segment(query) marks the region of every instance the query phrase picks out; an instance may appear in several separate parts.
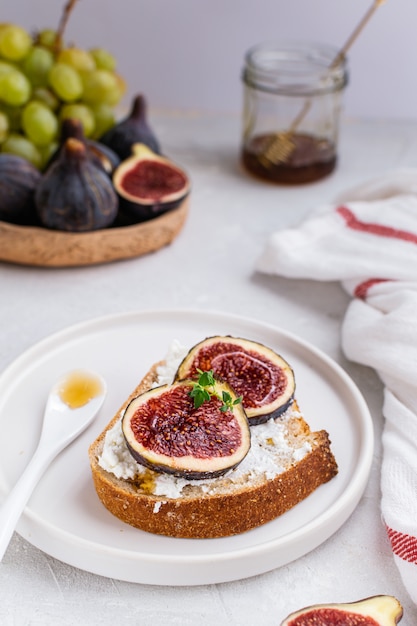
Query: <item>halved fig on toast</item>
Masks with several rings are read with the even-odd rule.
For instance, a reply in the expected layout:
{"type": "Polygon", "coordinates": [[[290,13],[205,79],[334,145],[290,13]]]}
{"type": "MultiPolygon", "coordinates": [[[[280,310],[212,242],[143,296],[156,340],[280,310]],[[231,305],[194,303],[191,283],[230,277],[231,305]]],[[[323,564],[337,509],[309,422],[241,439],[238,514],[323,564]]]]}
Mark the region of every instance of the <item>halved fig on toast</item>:
{"type": "Polygon", "coordinates": [[[242,403],[248,417],[250,425],[259,424],[282,414],[293,402],[295,390],[295,382],[293,370],[287,362],[278,354],[271,349],[257,342],[245,339],[228,336],[213,336],[206,339],[194,346],[182,361],[175,375],[175,380],[197,377],[199,370],[205,371],[212,370],[217,377],[227,381],[237,394],[243,397],[242,403]]]}
{"type": "Polygon", "coordinates": [[[343,604],[342,603],[313,605],[290,614],[281,624],[281,626],[322,626],[341,626],[345,625],[354,626],[394,626],[399,623],[403,614],[402,607],[400,603],[395,597],[387,595],[379,595],[355,602],[343,604]]]}
{"type": "Polygon", "coordinates": [[[214,380],[211,398],[197,406],[192,394],[195,384],[193,380],[184,380],[151,389],[133,399],[127,407],[122,419],[122,429],[129,451],[137,462],[156,471],[163,472],[190,479],[202,479],[220,476],[240,463],[250,449],[250,432],[248,420],[244,410],[234,392],[226,382],[214,380]],[[223,391],[230,400],[228,408],[222,403],[223,391]]]}

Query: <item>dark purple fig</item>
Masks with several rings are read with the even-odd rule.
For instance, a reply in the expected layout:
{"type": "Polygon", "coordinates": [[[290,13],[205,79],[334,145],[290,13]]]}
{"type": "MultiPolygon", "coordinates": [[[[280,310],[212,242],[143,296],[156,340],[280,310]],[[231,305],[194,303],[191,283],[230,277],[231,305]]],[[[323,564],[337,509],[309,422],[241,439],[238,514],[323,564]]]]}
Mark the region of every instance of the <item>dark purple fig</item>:
{"type": "Polygon", "coordinates": [[[43,176],[37,188],[35,196],[37,211],[42,224],[48,228],[66,231],[79,232],[90,231],[104,228],[112,224],[115,219],[118,209],[118,200],[110,179],[101,167],[96,166],[88,156],[86,146],[77,139],[69,138],[65,143],[57,160],[53,162],[43,176]]]}
{"type": "Polygon", "coordinates": [[[133,399],[126,409],[122,419],[122,428],[128,449],[137,462],[156,471],[195,480],[220,476],[240,463],[249,451],[250,445],[250,431],[247,418],[241,404],[228,384],[215,379],[211,397],[198,406],[191,394],[194,388],[194,381],[186,380],[169,385],[164,385],[150,390],[133,399]],[[226,410],[222,400],[224,391],[232,401],[226,410]]]}
{"type": "Polygon", "coordinates": [[[62,121],[61,129],[60,144],[58,148],[48,162],[48,168],[58,157],[61,149],[68,138],[74,138],[84,143],[87,149],[87,153],[96,165],[101,166],[107,174],[111,175],[115,169],[120,163],[120,159],[114,151],[99,142],[85,137],[82,124],[78,119],[72,118],[67,118],[62,121]]]}
{"type": "Polygon", "coordinates": [[[289,615],[280,625],[283,626],[396,626],[402,618],[403,612],[401,604],[395,597],[386,595],[379,595],[355,602],[343,604],[325,604],[315,605],[304,608],[289,615]]]}
{"type": "Polygon", "coordinates": [[[90,156],[96,163],[100,165],[108,175],[111,175],[116,168],[120,163],[120,159],[111,149],[97,141],[90,139],[86,139],[86,144],[88,152],[90,156]]]}
{"type": "Polygon", "coordinates": [[[198,370],[206,371],[212,369],[215,375],[227,381],[237,394],[243,397],[242,403],[248,417],[250,425],[254,425],[265,422],[271,418],[275,418],[282,414],[293,402],[295,390],[295,382],[293,370],[283,358],[271,349],[259,343],[245,339],[226,336],[214,336],[204,340],[192,348],[183,360],[176,373],[175,380],[194,378],[198,375],[198,370]]]}
{"type": "Polygon", "coordinates": [[[36,222],[36,213],[34,199],[35,190],[41,178],[41,174],[37,168],[28,161],[20,156],[4,153],[0,155],[0,219],[7,222],[18,224],[31,224],[36,222]]]}
{"type": "Polygon", "coordinates": [[[134,144],[133,151],[129,159],[124,160],[116,169],[113,175],[113,184],[119,196],[121,208],[132,214],[140,221],[148,220],[179,206],[189,193],[190,189],[190,181],[184,170],[167,158],[156,154],[144,144],[134,144]]]}
{"type": "Polygon", "coordinates": [[[133,144],[138,143],[142,143],[149,147],[155,153],[160,153],[160,147],[155,135],[147,122],[147,110],[146,101],[143,95],[138,95],[134,98],[131,111],[129,115],[110,129],[101,137],[99,141],[113,150],[119,156],[121,160],[127,159],[131,154],[133,144]]]}

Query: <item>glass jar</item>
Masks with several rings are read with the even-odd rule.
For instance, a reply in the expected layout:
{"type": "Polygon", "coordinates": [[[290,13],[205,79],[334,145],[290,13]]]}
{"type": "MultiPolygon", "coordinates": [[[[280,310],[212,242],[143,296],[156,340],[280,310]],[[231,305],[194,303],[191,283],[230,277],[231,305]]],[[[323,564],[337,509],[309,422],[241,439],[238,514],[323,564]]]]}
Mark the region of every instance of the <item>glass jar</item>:
{"type": "Polygon", "coordinates": [[[339,55],[333,47],[317,44],[284,42],[258,45],[247,52],[243,74],[244,92],[243,117],[242,160],[244,167],[250,172],[263,179],[282,184],[298,184],[316,181],[330,174],[336,166],[338,134],[342,95],[347,82],[346,58],[339,55]]]}

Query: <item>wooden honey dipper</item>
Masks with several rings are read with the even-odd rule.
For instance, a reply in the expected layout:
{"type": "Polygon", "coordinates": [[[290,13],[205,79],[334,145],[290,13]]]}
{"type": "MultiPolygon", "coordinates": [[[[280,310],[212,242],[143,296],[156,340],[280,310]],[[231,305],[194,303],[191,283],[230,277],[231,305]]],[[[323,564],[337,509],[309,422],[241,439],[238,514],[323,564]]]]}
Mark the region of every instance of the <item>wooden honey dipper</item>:
{"type": "MultiPolygon", "coordinates": [[[[286,161],[293,151],[295,147],[293,139],[293,135],[296,130],[307,114],[312,104],[311,99],[305,101],[301,110],[294,119],[287,131],[274,134],[268,143],[265,150],[256,156],[261,164],[268,168],[272,166],[286,161]]],[[[373,4],[368,10],[353,31],[330,65],[329,70],[335,68],[345,56],[347,52],[379,6],[383,4],[386,0],[374,0],[373,4]]]]}

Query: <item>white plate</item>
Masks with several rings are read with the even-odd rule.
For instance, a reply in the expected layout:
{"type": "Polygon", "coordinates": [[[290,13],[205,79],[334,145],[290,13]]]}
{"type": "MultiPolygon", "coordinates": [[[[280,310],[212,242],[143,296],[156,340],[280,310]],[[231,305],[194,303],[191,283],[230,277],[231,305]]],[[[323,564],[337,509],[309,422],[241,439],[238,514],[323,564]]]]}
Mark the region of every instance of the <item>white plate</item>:
{"type": "Polygon", "coordinates": [[[364,400],[354,383],[340,367],[325,355],[307,343],[275,327],[252,320],[222,313],[189,311],[148,311],[105,317],[71,327],[47,338],[24,353],[5,370],[0,378],[0,494],[6,493],[16,481],[34,451],[39,435],[45,399],[51,385],[60,374],[80,366],[98,371],[108,381],[109,393],[97,420],[53,462],[36,489],[18,525],[17,531],[31,543],[52,556],[76,567],[101,575],[132,582],[165,585],[198,585],[241,579],[279,567],[309,552],[330,537],[345,521],[355,508],[367,483],[373,452],[373,432],[371,419],[364,400]],[[333,450],[339,466],[339,474],[283,516],[255,530],[229,538],[202,540],[177,539],[153,535],[135,529],[119,521],[106,510],[98,499],[92,483],[87,454],[88,446],[101,431],[152,363],[162,358],[174,337],[190,347],[208,335],[230,334],[260,341],[281,353],[294,367],[297,384],[297,398],[312,429],[326,429],[330,435],[333,450]]]}

